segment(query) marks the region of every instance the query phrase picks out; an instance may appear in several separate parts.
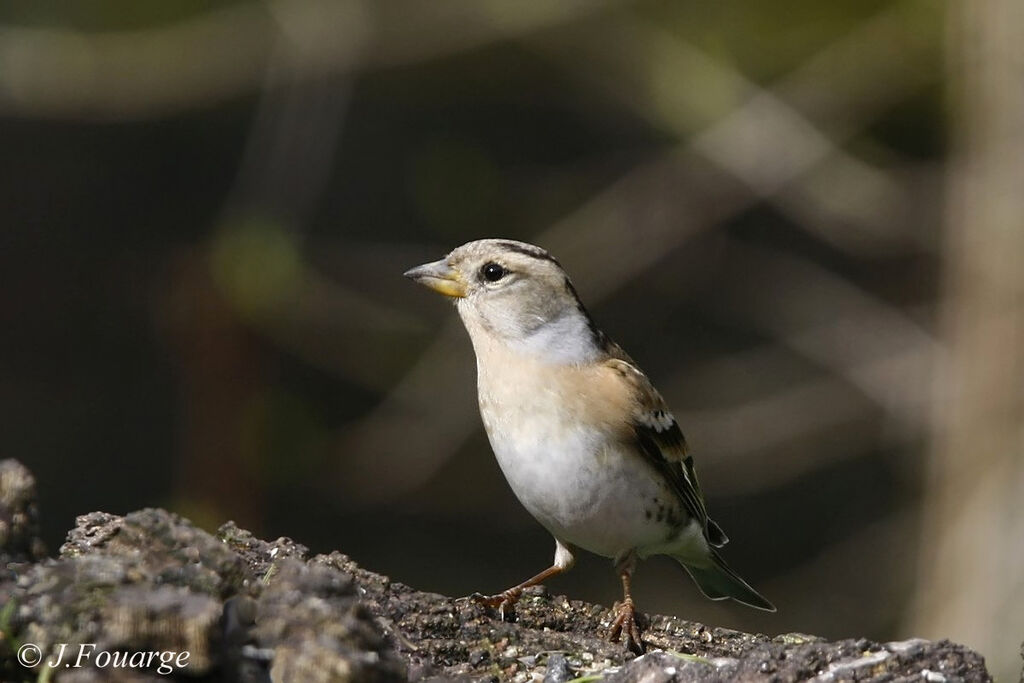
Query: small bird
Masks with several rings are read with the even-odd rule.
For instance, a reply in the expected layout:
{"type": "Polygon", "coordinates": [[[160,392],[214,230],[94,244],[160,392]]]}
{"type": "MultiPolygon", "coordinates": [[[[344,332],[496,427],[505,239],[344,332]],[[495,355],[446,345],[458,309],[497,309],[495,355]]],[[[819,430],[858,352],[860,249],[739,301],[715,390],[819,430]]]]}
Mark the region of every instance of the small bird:
{"type": "Polygon", "coordinates": [[[519,501],[555,538],[553,566],[495,596],[475,596],[487,606],[503,608],[516,602],[524,590],[571,569],[577,547],[612,559],[623,586],[624,599],[616,605],[608,637],[639,653],[644,651],[629,585],[636,561],[658,553],[678,560],[710,600],[732,599],[758,609],[774,611],[775,607],[725,564],[718,551],[728,540],[720,526],[710,519],[683,434],[660,394],[633,360],[595,325],[560,263],[541,247],[513,240],[485,239],[462,244],[443,259],[407,270],[405,276],[452,299],[470,337],[476,357],[479,408],[488,439],[500,467],[519,501]]]}

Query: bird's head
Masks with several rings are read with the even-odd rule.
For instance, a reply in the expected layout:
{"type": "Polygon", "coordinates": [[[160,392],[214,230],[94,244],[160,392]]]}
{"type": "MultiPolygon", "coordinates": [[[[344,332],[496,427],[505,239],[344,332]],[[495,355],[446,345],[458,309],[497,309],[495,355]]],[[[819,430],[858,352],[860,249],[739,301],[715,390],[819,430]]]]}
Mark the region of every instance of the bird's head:
{"type": "Polygon", "coordinates": [[[486,239],[467,243],[455,249],[443,259],[416,267],[406,272],[405,276],[455,300],[457,309],[479,353],[481,342],[498,342],[513,350],[536,355],[539,360],[555,363],[574,363],[594,360],[603,350],[605,342],[581,303],[569,278],[556,259],[540,247],[517,241],[498,239],[486,239]]]}

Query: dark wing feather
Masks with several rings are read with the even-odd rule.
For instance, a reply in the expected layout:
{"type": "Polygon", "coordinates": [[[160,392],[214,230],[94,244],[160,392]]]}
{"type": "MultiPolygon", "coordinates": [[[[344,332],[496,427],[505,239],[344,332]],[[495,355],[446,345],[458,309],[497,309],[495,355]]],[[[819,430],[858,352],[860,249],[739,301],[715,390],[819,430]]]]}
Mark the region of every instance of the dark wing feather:
{"type": "Polygon", "coordinates": [[[605,363],[621,374],[632,386],[636,400],[636,409],[632,418],[632,425],[641,451],[651,465],[669,481],[690,515],[703,527],[708,542],[718,548],[729,540],[716,522],[709,518],[698,479],[695,471],[693,457],[689,454],[685,438],[674,417],[669,411],[663,399],[647,378],[635,365],[623,358],[612,358],[605,363]]]}

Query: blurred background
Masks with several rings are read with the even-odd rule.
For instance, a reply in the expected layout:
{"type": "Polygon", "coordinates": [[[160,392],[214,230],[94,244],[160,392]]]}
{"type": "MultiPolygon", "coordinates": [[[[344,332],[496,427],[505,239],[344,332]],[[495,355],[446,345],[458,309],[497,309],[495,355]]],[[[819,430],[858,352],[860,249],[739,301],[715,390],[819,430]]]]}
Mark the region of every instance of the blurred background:
{"type": "MultiPolygon", "coordinates": [[[[725,556],[780,608],[775,616],[706,601],[670,559],[651,559],[639,569],[635,589],[641,608],[741,629],[869,638],[950,637],[979,649],[1003,681],[1017,678],[1024,627],[1024,180],[1024,3],[914,0],[644,1],[184,0],[177,2],[5,0],[0,18],[0,455],[24,461],[38,476],[47,543],[54,552],[77,514],[165,505],[212,529],[230,518],[264,537],[291,536],[318,551],[343,550],[365,566],[415,587],[454,595],[498,591],[548,566],[554,544],[514,500],[490,453],[476,412],[472,350],[449,304],[401,278],[401,272],[476,237],[511,237],[541,244],[560,258],[598,322],[639,361],[669,401],[693,446],[711,511],[733,539],[725,556]]],[[[550,590],[610,605],[620,589],[607,560],[587,556],[550,590]]]]}

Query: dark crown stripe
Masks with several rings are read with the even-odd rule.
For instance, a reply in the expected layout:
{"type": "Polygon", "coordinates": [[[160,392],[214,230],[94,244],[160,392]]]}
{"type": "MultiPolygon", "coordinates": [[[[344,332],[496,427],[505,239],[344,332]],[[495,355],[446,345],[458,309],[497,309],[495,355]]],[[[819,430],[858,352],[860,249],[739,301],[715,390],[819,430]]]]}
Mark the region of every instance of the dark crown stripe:
{"type": "Polygon", "coordinates": [[[546,251],[537,247],[528,246],[513,242],[498,242],[496,245],[505,250],[517,253],[541,260],[545,260],[553,262],[557,264],[557,260],[546,251]]]}

